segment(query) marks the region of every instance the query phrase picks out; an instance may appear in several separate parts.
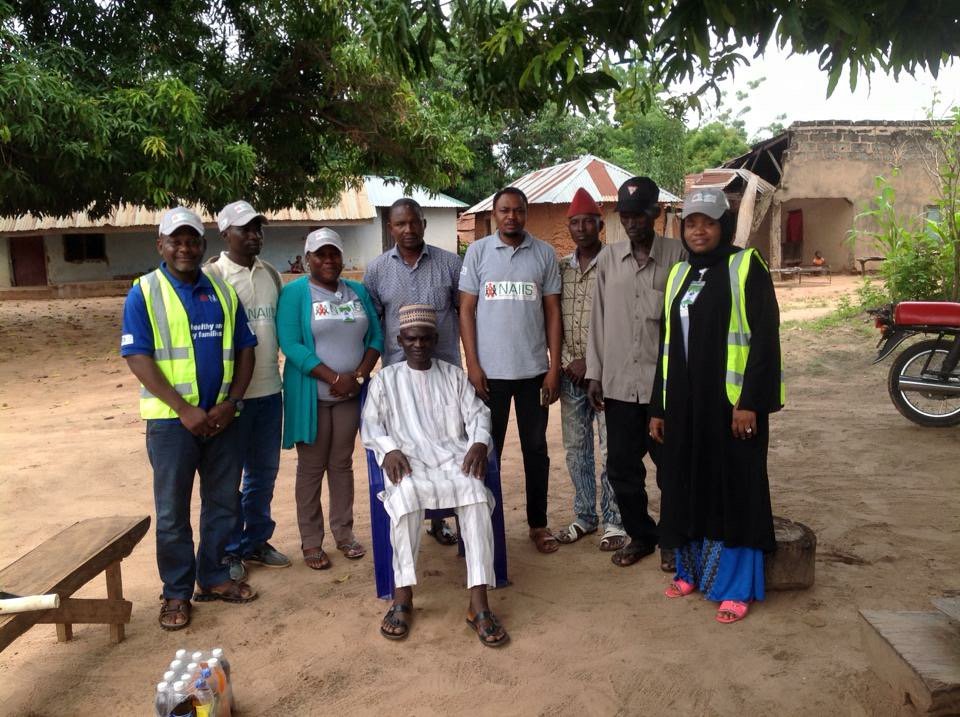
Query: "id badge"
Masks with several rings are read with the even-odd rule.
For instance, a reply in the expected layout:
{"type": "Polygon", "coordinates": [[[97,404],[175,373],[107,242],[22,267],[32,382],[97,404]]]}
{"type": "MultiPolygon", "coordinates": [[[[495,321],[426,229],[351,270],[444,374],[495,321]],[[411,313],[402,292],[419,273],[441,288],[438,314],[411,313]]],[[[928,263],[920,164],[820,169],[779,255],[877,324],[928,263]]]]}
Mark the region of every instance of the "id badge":
{"type": "Polygon", "coordinates": [[[689,307],[693,305],[706,283],[701,280],[696,280],[691,282],[686,292],[680,301],[679,311],[681,316],[689,316],[689,307]]]}
{"type": "Polygon", "coordinates": [[[351,301],[339,306],[338,310],[341,316],[341,319],[345,322],[353,322],[356,320],[354,316],[353,302],[351,301]]]}

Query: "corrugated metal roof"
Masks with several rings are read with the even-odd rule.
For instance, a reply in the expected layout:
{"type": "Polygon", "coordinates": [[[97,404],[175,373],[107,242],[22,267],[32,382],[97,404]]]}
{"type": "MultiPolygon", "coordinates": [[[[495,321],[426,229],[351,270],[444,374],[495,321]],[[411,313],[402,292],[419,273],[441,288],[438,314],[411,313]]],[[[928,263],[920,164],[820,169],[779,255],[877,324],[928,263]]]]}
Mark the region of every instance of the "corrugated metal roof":
{"type": "MultiPolygon", "coordinates": [[[[593,155],[585,155],[578,159],[532,172],[510,183],[514,187],[521,189],[526,195],[530,203],[569,204],[578,188],[584,187],[596,201],[616,201],[617,188],[634,174],[593,155]]],[[[493,194],[465,211],[465,213],[476,213],[492,210],[493,194]]],[[[659,199],[661,203],[680,202],[680,198],[661,188],[659,199]]]]}
{"type": "MultiPolygon", "coordinates": [[[[134,228],[158,226],[164,210],[155,211],[139,206],[125,204],[115,209],[105,217],[93,220],[84,212],[64,217],[39,217],[29,214],[16,217],[0,217],[0,234],[29,233],[105,228],[134,228]]],[[[331,207],[313,208],[303,211],[292,208],[264,213],[270,223],[278,224],[295,222],[313,224],[371,220],[377,216],[364,188],[357,190],[348,188],[341,195],[339,203],[331,207]]],[[[199,214],[207,226],[216,227],[215,216],[195,205],[191,209],[199,214]]]]}
{"type": "Polygon", "coordinates": [[[695,187],[703,188],[712,187],[723,189],[739,178],[746,184],[755,176],[758,192],[762,195],[771,194],[775,191],[776,187],[747,169],[739,168],[711,168],[699,173],[688,174],[685,178],[685,191],[689,191],[695,187]]]}
{"type": "Polygon", "coordinates": [[[377,176],[365,176],[365,188],[371,203],[377,207],[389,207],[393,202],[402,197],[411,197],[425,208],[460,208],[467,207],[466,203],[442,193],[432,193],[420,186],[414,186],[409,193],[404,191],[404,184],[399,180],[377,176]]]}

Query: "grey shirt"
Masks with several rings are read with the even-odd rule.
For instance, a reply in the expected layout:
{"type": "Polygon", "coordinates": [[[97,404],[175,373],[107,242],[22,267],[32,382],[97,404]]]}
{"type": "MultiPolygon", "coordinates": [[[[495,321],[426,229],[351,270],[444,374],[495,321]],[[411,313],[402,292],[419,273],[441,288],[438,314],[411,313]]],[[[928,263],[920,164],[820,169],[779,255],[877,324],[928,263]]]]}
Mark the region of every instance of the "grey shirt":
{"type": "Polygon", "coordinates": [[[467,249],[460,278],[459,290],[478,296],[476,323],[478,356],[481,367],[489,379],[525,379],[544,374],[549,369],[543,297],[562,293],[556,253],[550,245],[525,232],[522,242],[517,248],[502,242],[498,232],[473,242],[467,249]]]}
{"type": "MultiPolygon", "coordinates": [[[[340,374],[349,374],[356,370],[365,352],[365,336],[370,320],[358,295],[348,286],[340,280],[337,292],[331,292],[310,282],[309,286],[311,295],[311,328],[314,340],[316,354],[328,368],[340,374]]],[[[325,401],[345,400],[332,395],[326,382],[317,380],[318,399],[325,401]]]]}
{"type": "Polygon", "coordinates": [[[644,404],[649,403],[659,350],[659,333],[667,277],[673,264],[686,258],[686,252],[679,241],[656,235],[652,244],[648,261],[642,269],[632,254],[630,241],[620,242],[605,247],[597,258],[597,270],[587,349],[587,379],[600,380],[605,398],[644,404]]]}
{"type": "Polygon", "coordinates": [[[437,310],[438,341],[434,354],[436,358],[461,367],[458,314],[459,296],[458,289],[462,262],[459,256],[439,248],[424,244],[421,254],[413,268],[405,264],[396,246],[369,262],[362,280],[383,322],[385,348],[380,361],[385,366],[404,360],[404,354],[396,341],[399,330],[399,308],[411,304],[430,304],[437,310]]]}

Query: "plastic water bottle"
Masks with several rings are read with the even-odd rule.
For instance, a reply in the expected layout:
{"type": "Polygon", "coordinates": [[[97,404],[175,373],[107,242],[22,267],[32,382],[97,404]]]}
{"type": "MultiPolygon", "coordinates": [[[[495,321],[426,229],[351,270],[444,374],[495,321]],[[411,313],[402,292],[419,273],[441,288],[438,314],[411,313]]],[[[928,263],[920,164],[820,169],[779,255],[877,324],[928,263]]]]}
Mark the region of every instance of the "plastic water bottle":
{"type": "Polygon", "coordinates": [[[175,672],[177,674],[181,673],[185,664],[182,660],[176,659],[169,664],[168,670],[175,672]]]}
{"type": "Polygon", "coordinates": [[[211,657],[208,661],[208,668],[211,673],[211,678],[208,683],[218,696],[218,717],[230,717],[232,711],[230,701],[230,690],[225,673],[217,658],[211,657]]]}
{"type": "Polygon", "coordinates": [[[218,647],[211,650],[211,656],[218,661],[220,668],[223,672],[225,677],[225,689],[227,698],[227,702],[231,711],[236,711],[236,702],[235,695],[232,689],[231,667],[229,662],[224,653],[222,648],[218,647]]]}
{"type": "Polygon", "coordinates": [[[185,672],[190,675],[190,679],[189,684],[193,685],[192,684],[200,675],[200,669],[199,665],[195,662],[190,662],[186,667],[185,672]]]}
{"type": "Polygon", "coordinates": [[[173,682],[176,681],[177,677],[176,673],[172,670],[167,670],[163,675],[163,681],[167,682],[169,686],[172,686],[173,682]]]}
{"type": "Polygon", "coordinates": [[[183,682],[185,686],[189,686],[187,688],[188,692],[196,678],[189,672],[186,672],[178,676],[177,680],[183,682]]]}
{"type": "Polygon", "coordinates": [[[191,656],[191,662],[197,663],[201,668],[205,667],[204,653],[201,651],[194,651],[191,656]]]}
{"type": "Polygon", "coordinates": [[[154,703],[155,713],[157,717],[169,717],[170,712],[173,705],[171,705],[171,692],[169,683],[164,681],[157,683],[154,703]]]}
{"type": "Polygon", "coordinates": [[[176,681],[173,686],[171,703],[173,706],[169,714],[178,717],[196,717],[191,695],[187,691],[187,683],[180,681],[176,681]]]}
{"type": "Polygon", "coordinates": [[[201,678],[194,683],[194,688],[192,696],[196,717],[215,717],[214,708],[215,697],[213,692],[209,687],[205,680],[201,678]]]}
{"type": "Polygon", "coordinates": [[[228,683],[231,681],[231,671],[230,664],[226,657],[222,648],[216,647],[211,652],[211,656],[218,660],[226,676],[228,683]]]}

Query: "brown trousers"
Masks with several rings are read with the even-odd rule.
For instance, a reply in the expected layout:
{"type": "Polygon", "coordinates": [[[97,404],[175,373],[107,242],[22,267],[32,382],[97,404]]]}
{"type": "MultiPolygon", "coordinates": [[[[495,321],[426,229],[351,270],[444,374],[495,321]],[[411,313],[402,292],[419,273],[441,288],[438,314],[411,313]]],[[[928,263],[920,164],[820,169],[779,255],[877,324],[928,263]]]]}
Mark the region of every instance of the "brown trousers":
{"type": "Polygon", "coordinates": [[[296,443],[298,458],[296,473],[295,494],[302,550],[322,547],[324,536],[324,518],[321,500],[321,489],[324,472],[328,477],[329,509],[329,526],[337,545],[353,542],[353,511],[354,489],[353,453],[360,420],[360,408],[359,397],[333,404],[318,401],[317,435],[313,444],[296,443]]]}

